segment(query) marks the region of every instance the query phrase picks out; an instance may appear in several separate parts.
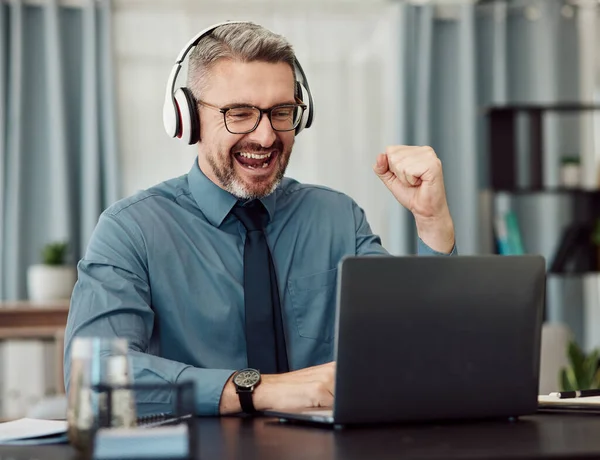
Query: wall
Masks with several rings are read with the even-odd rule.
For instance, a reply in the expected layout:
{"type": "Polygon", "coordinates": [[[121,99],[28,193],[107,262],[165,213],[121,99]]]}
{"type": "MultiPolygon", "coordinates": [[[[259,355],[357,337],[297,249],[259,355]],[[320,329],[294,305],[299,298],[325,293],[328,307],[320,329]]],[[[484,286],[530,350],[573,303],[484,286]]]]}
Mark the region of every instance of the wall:
{"type": "MultiPolygon", "coordinates": [[[[129,1],[115,1],[114,25],[123,180],[123,194],[128,195],[171,177],[186,173],[191,166],[196,152],[194,147],[184,146],[167,136],[162,126],[162,108],[167,77],[180,50],[196,33],[213,23],[229,19],[250,19],[285,35],[292,43],[307,75],[315,99],[316,111],[315,125],[297,138],[288,175],[304,182],[324,184],[350,194],[365,210],[373,228],[386,240],[388,232],[390,195],[371,170],[376,156],[389,143],[395,143],[396,120],[393,104],[397,97],[393,78],[396,71],[398,54],[394,48],[395,21],[398,17],[396,6],[388,2],[331,1],[295,3],[284,1],[205,1],[197,2],[175,1],[129,1]]],[[[178,84],[183,85],[185,72],[183,68],[178,84]]]]}

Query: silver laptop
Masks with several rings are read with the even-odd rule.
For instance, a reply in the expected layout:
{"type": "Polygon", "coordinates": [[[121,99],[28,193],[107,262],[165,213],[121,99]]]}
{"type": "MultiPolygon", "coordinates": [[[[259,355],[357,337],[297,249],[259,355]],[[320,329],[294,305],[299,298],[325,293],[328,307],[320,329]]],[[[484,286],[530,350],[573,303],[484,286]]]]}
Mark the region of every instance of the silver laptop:
{"type": "Polygon", "coordinates": [[[265,411],[264,415],[277,417],[282,421],[295,420],[338,425],[436,420],[499,418],[512,418],[537,412],[541,330],[545,297],[546,272],[544,257],[531,255],[521,256],[480,256],[432,257],[417,256],[399,257],[347,257],[339,264],[338,279],[335,356],[336,363],[335,406],[329,409],[305,409],[292,412],[265,411]]]}

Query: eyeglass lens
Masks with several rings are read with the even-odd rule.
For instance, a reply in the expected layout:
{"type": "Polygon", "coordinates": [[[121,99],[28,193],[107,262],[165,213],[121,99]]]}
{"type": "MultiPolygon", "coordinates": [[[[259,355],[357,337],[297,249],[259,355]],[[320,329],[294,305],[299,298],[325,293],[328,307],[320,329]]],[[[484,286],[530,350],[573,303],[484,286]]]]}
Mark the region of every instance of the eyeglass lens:
{"type": "MultiPolygon", "coordinates": [[[[246,133],[252,131],[258,125],[261,112],[258,108],[252,107],[235,107],[228,110],[225,115],[225,122],[228,130],[233,133],[246,133]]],[[[289,131],[295,129],[300,120],[297,112],[302,109],[295,105],[285,105],[276,107],[270,110],[270,117],[272,128],[277,131],[289,131]]]]}

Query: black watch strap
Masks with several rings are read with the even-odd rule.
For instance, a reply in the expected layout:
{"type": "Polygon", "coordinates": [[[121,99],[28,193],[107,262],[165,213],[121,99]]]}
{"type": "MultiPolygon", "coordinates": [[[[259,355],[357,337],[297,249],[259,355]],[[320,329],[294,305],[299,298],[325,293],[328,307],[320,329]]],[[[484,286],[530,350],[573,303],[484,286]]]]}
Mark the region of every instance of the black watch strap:
{"type": "Polygon", "coordinates": [[[250,414],[256,412],[253,402],[253,392],[249,391],[239,390],[238,393],[241,406],[243,412],[250,414]]]}

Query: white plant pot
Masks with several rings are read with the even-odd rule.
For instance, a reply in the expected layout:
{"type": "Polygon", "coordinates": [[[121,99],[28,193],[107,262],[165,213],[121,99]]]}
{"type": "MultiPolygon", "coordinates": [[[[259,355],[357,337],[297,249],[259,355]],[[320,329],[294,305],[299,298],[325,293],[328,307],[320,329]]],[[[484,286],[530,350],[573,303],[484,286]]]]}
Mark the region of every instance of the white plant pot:
{"type": "Polygon", "coordinates": [[[29,300],[34,301],[45,301],[69,299],[76,281],[76,268],[73,266],[55,266],[51,265],[37,264],[29,267],[27,273],[27,287],[29,300]]]}

